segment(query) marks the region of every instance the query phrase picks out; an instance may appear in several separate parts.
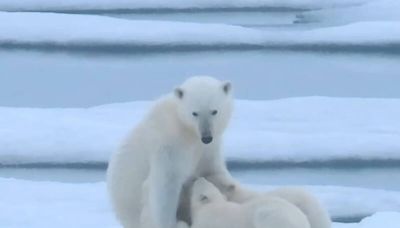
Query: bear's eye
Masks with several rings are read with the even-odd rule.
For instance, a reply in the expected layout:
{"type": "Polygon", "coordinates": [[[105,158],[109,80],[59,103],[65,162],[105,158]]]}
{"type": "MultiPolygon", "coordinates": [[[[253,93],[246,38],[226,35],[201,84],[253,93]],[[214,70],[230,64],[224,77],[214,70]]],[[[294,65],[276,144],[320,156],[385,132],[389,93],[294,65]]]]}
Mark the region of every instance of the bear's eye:
{"type": "Polygon", "coordinates": [[[217,110],[213,110],[211,113],[213,115],[215,115],[219,112],[217,110]]]}
{"type": "Polygon", "coordinates": [[[208,203],[209,202],[209,198],[205,195],[201,195],[200,198],[200,202],[204,203],[208,203]]]}
{"type": "Polygon", "coordinates": [[[195,117],[199,116],[198,115],[198,113],[196,112],[192,112],[192,115],[195,117]]]}

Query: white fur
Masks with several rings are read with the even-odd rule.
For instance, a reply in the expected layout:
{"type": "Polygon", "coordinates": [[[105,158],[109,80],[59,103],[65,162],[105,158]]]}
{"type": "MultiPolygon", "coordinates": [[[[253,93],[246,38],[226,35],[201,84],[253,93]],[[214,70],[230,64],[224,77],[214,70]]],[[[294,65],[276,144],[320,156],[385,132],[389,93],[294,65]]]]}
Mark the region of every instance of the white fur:
{"type": "Polygon", "coordinates": [[[215,186],[203,178],[199,178],[195,183],[193,187],[192,202],[192,209],[193,221],[192,228],[279,228],[310,228],[310,225],[306,217],[297,207],[282,199],[277,197],[272,197],[266,196],[242,204],[230,202],[226,200],[225,196],[221,194],[215,186]]]}
{"type": "Polygon", "coordinates": [[[158,228],[174,228],[182,223],[177,223],[177,213],[180,201],[184,207],[187,201],[183,195],[185,184],[196,177],[216,174],[229,182],[234,182],[227,170],[220,150],[221,138],[230,118],[232,110],[232,94],[229,83],[219,81],[209,77],[193,77],[184,82],[176,91],[159,99],[147,115],[138,125],[119,149],[112,156],[107,174],[107,182],[112,204],[117,217],[125,228],[153,227],[158,228]],[[203,143],[201,138],[205,135],[214,137],[210,144],[203,143]],[[215,109],[219,113],[212,115],[215,109]],[[197,112],[198,116],[193,116],[193,112],[197,112]]]}
{"type": "Polygon", "coordinates": [[[263,194],[269,196],[279,197],[286,200],[291,203],[297,206],[307,217],[311,225],[311,228],[331,228],[331,220],[327,211],[322,205],[317,198],[307,191],[300,188],[286,187],[284,188],[279,188],[269,192],[263,194]]]}
{"type": "Polygon", "coordinates": [[[278,197],[283,199],[298,207],[306,216],[310,224],[311,228],[331,228],[331,220],[327,211],[322,205],[316,197],[304,189],[291,187],[279,188],[272,191],[262,193],[258,192],[253,192],[244,190],[242,186],[238,183],[234,183],[228,180],[224,181],[223,177],[211,175],[207,177],[207,181],[208,180],[215,184],[226,197],[230,201],[242,203],[246,203],[250,201],[261,199],[265,197],[278,197]]]}

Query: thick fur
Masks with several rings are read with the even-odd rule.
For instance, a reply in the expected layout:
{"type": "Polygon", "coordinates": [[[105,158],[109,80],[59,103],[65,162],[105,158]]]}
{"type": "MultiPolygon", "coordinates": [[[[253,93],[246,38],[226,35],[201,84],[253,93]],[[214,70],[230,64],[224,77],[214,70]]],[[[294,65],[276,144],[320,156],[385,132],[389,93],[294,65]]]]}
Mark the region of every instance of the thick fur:
{"type": "Polygon", "coordinates": [[[265,196],[270,196],[279,197],[286,200],[291,203],[297,206],[307,217],[309,221],[312,228],[331,228],[331,220],[329,215],[326,209],[322,205],[316,197],[304,189],[291,187],[286,187],[284,188],[279,188],[269,192],[262,194],[265,196]]]}
{"type": "Polygon", "coordinates": [[[297,207],[278,197],[267,196],[246,202],[241,204],[227,201],[226,199],[215,186],[203,178],[199,178],[195,183],[193,187],[192,202],[192,213],[193,223],[192,228],[279,228],[310,228],[310,225],[305,215],[297,207]]]}
{"type": "MultiPolygon", "coordinates": [[[[118,150],[112,156],[107,174],[107,183],[113,207],[117,218],[125,228],[174,228],[180,224],[177,220],[181,219],[190,224],[190,213],[185,210],[179,210],[180,207],[190,208],[187,192],[185,187],[187,183],[197,177],[213,175],[221,178],[226,182],[234,184],[234,181],[227,171],[221,151],[222,136],[227,126],[231,116],[233,99],[230,83],[224,82],[208,77],[194,77],[189,79],[173,92],[157,100],[151,110],[137,126],[118,150]]],[[[212,181],[219,182],[217,177],[212,181]]]]}
{"type": "Polygon", "coordinates": [[[331,228],[331,220],[327,211],[322,205],[316,197],[307,191],[301,188],[289,187],[279,188],[272,191],[262,193],[258,192],[243,191],[243,187],[239,183],[233,184],[230,180],[223,181],[223,177],[216,177],[212,175],[207,177],[208,180],[214,183],[227,198],[227,200],[242,203],[246,203],[250,201],[261,199],[265,197],[278,197],[285,200],[298,207],[306,216],[310,223],[311,228],[331,228]]]}

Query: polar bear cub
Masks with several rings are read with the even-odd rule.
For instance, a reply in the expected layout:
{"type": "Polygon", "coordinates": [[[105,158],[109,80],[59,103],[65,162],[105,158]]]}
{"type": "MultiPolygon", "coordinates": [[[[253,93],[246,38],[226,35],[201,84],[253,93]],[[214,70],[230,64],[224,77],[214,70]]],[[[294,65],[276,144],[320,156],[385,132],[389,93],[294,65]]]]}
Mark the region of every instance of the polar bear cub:
{"type": "Polygon", "coordinates": [[[305,215],[295,206],[284,200],[277,197],[265,197],[261,198],[241,204],[227,201],[224,195],[212,184],[203,178],[199,178],[194,184],[192,190],[191,202],[192,220],[192,228],[267,228],[310,228],[310,225],[305,215]]]}
{"type": "Polygon", "coordinates": [[[215,176],[209,176],[205,178],[212,183],[214,183],[217,187],[227,199],[229,201],[240,203],[244,203],[264,198],[265,197],[277,197],[286,201],[294,205],[300,209],[306,216],[310,224],[311,228],[331,228],[331,220],[328,211],[314,195],[304,189],[295,187],[284,187],[278,188],[274,190],[266,192],[246,192],[241,189],[244,187],[237,183],[232,185],[232,182],[225,181],[221,181],[217,182],[213,180],[216,179],[221,180],[221,177],[215,176]]]}

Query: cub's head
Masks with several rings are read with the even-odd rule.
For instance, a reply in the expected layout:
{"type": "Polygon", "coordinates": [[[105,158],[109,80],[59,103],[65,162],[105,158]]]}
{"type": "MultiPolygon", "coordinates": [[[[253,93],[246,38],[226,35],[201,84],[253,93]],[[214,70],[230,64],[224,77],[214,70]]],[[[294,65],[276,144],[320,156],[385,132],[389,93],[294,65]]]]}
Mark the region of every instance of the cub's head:
{"type": "Polygon", "coordinates": [[[226,199],[218,189],[211,183],[204,178],[198,178],[194,183],[192,187],[191,200],[191,206],[193,211],[198,211],[198,209],[205,205],[226,200],[226,199]]]}
{"type": "Polygon", "coordinates": [[[178,113],[179,117],[185,125],[194,131],[201,141],[205,144],[213,143],[212,142],[214,138],[221,136],[227,126],[231,116],[233,103],[232,92],[232,87],[230,82],[223,82],[211,77],[203,76],[188,78],[182,85],[175,89],[174,95],[178,103],[178,113]]]}

